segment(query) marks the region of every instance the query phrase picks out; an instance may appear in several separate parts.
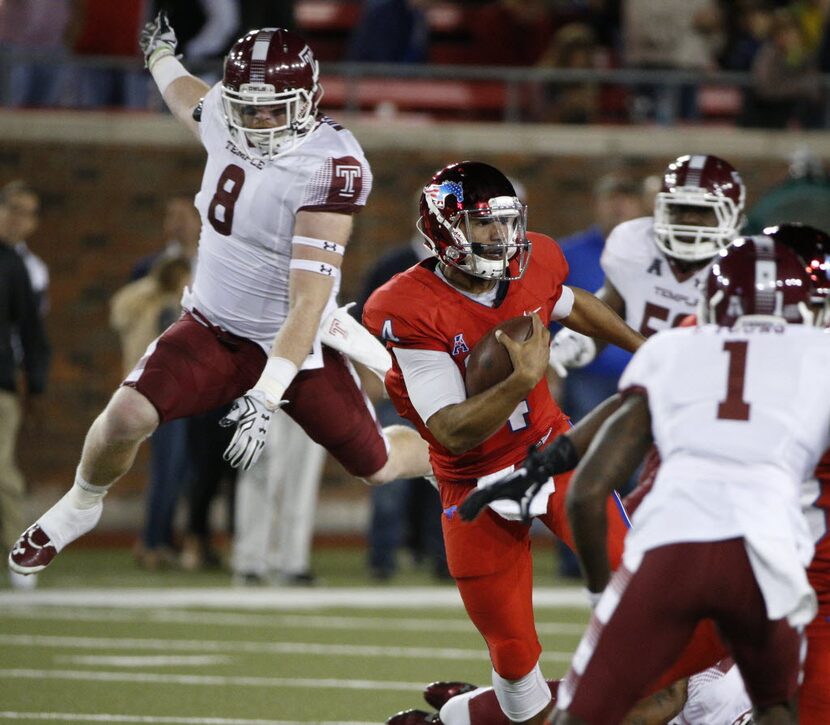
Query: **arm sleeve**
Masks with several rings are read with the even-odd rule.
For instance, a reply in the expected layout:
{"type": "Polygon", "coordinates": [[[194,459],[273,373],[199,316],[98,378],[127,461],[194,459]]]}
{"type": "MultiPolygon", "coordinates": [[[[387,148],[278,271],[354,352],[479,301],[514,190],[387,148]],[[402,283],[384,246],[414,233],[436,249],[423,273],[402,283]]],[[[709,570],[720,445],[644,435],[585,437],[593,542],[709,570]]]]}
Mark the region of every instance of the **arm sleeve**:
{"type": "Polygon", "coordinates": [[[554,306],[551,315],[551,320],[558,320],[567,317],[573,309],[575,297],[571,288],[567,286],[563,286],[559,298],[554,306]]]}
{"type": "Polygon", "coordinates": [[[421,419],[425,422],[434,414],[445,407],[463,402],[466,398],[464,382],[458,368],[447,353],[430,350],[403,349],[393,347],[393,353],[401,370],[411,402],[421,419]]]}

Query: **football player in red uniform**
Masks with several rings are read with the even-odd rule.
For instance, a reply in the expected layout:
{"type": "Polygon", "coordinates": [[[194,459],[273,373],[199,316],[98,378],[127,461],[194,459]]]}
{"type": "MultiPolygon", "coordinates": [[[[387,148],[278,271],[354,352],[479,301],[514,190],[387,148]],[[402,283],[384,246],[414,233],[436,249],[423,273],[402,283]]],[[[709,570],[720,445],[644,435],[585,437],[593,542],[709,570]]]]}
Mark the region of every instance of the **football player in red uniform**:
{"type": "MultiPolygon", "coordinates": [[[[538,667],[540,647],[533,620],[530,528],[517,504],[495,505],[471,524],[461,521],[456,509],[471,490],[499,478],[523,460],[530,446],[542,447],[570,425],[551,397],[544,375],[549,357],[548,325],[554,318],[567,327],[633,351],[644,339],[592,294],[563,285],[569,269],[560,249],[550,237],[526,231],[526,207],[519,201],[509,180],[498,170],[484,163],[462,162],[448,166],[434,176],[421,194],[419,227],[435,256],[393,278],[370,297],[364,310],[364,324],[387,343],[394,361],[385,383],[398,412],[413,422],[427,442],[443,505],[442,521],[450,573],[455,579],[470,618],[486,640],[493,667],[492,681],[500,706],[511,722],[541,723],[550,709],[551,693],[538,667]],[[476,342],[497,324],[519,315],[533,316],[532,335],[522,343],[500,335],[512,361],[514,372],[493,387],[468,398],[464,389],[465,361],[476,342]]],[[[547,482],[526,508],[569,545],[573,542],[563,505],[568,475],[547,482]]],[[[618,560],[627,522],[617,497],[608,498],[609,557],[618,560]]]]}

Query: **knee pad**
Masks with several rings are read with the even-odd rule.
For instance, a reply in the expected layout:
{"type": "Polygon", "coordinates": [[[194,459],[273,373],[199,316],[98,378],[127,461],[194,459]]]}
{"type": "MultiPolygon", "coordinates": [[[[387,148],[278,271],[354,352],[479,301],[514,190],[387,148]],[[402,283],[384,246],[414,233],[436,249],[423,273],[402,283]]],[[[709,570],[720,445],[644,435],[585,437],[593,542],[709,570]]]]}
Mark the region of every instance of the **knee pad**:
{"type": "Polygon", "coordinates": [[[510,720],[516,722],[527,720],[542,711],[550,702],[552,698],[550,690],[537,662],[533,669],[525,676],[516,680],[508,680],[502,677],[493,669],[492,676],[493,687],[501,709],[510,720]]]}

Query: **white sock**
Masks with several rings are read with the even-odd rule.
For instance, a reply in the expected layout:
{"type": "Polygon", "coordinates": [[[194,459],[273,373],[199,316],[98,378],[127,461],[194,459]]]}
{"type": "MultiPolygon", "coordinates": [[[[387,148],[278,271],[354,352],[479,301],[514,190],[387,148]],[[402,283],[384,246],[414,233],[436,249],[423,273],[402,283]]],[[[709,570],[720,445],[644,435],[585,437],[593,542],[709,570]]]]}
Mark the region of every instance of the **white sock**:
{"type": "Polygon", "coordinates": [[[81,509],[88,509],[96,507],[102,500],[112,485],[112,483],[102,486],[90,484],[81,475],[79,469],[76,472],[75,480],[73,486],[66,495],[74,508],[81,509]]]}
{"type": "Polygon", "coordinates": [[[91,530],[98,524],[103,508],[103,499],[111,485],[95,486],[83,480],[78,472],[72,488],[50,509],[40,517],[37,523],[48,536],[58,552],[70,543],[91,530]]]}

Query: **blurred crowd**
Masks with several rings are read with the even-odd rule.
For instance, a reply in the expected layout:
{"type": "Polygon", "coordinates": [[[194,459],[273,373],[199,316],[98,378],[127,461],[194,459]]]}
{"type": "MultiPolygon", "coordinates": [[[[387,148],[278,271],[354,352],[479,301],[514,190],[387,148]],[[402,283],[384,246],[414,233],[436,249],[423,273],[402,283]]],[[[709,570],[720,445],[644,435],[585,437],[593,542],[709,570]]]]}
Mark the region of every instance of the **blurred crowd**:
{"type": "Polygon", "coordinates": [[[239,34],[250,27],[285,26],[304,33],[324,63],[341,61],[516,66],[584,71],[620,69],[643,71],[643,81],[623,85],[579,79],[547,83],[526,92],[522,102],[524,120],[566,123],[696,121],[719,113],[738,125],[771,128],[817,128],[825,125],[825,92],[822,75],[830,70],[830,43],[827,36],[829,0],[502,0],[451,2],[440,0],[310,0],[259,2],[252,0],[126,0],[116,4],[101,0],[5,0],[0,3],[0,88],[6,106],[40,106],[158,108],[161,104],[138,63],[137,33],[146,19],[165,9],[177,31],[185,60],[210,81],[216,79],[222,56],[239,34]],[[737,84],[712,83],[713,74],[732,71],[746,74],[737,84]],[[666,73],[673,70],[692,75],[666,83],[666,73]]]}

